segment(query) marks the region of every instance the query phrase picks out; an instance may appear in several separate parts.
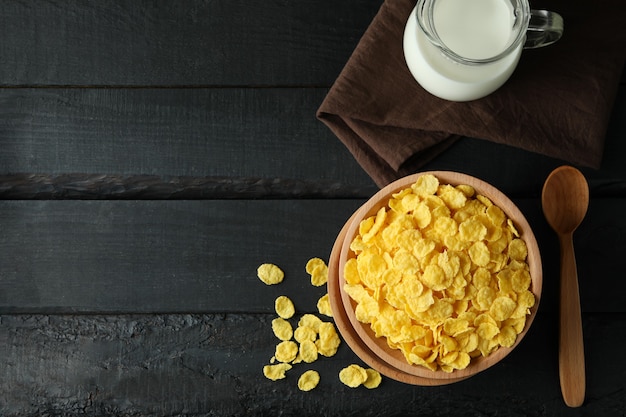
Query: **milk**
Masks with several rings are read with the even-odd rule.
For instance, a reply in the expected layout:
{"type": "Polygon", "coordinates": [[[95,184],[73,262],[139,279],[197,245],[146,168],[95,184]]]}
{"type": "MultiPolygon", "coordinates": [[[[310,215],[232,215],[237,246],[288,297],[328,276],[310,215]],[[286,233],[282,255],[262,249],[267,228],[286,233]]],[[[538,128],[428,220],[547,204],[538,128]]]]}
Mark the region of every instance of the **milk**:
{"type": "Polygon", "coordinates": [[[507,0],[438,0],[433,11],[433,19],[436,30],[440,38],[447,47],[457,54],[466,58],[479,59],[486,59],[497,55],[505,50],[511,40],[514,17],[511,3],[507,0]]]}
{"type": "MultiPolygon", "coordinates": [[[[420,85],[430,93],[444,99],[454,101],[468,101],[483,97],[497,90],[512,74],[520,58],[523,42],[512,52],[501,59],[492,63],[476,65],[466,65],[453,61],[432,44],[418,26],[414,10],[408,19],[404,35],[404,52],[408,68],[420,85]]],[[[513,14],[509,2],[505,0],[439,0],[433,14],[440,38],[454,53],[474,59],[488,58],[502,52],[510,43],[513,14]]]]}

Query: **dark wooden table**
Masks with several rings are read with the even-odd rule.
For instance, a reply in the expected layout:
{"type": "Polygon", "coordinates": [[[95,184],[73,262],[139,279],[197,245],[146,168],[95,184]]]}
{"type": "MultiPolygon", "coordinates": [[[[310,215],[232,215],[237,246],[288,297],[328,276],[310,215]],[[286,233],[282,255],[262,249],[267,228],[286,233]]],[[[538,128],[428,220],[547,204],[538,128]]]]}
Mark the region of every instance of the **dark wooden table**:
{"type": "Polygon", "coordinates": [[[303,267],[310,257],[327,258],[341,225],[377,188],[339,141],[315,116],[316,110],[381,4],[380,0],[214,1],[28,1],[4,0],[0,10],[0,416],[272,416],[276,415],[319,416],[559,416],[564,415],[623,416],[626,408],[626,266],[626,82],[621,83],[606,139],[606,152],[601,170],[582,169],[589,181],[592,195],[587,218],[575,235],[582,303],[587,375],[587,400],[581,409],[566,408],[560,393],[557,362],[558,242],[542,216],[539,197],[545,176],[562,161],[468,137],[424,168],[463,171],[489,181],[513,198],[536,231],[544,263],[544,291],[539,313],[531,331],[516,351],[495,367],[467,381],[441,387],[416,387],[385,379],[377,390],[342,386],[337,376],[341,367],[360,362],[344,342],[334,357],[321,359],[309,366],[321,373],[321,384],[311,392],[299,392],[295,382],[304,365],[280,382],[264,379],[261,369],[272,357],[276,340],[270,328],[274,298],[285,293],[293,299],[299,314],[316,311],[315,303],[326,289],[311,287],[303,267]],[[256,267],[266,261],[282,266],[287,276],[280,286],[266,287],[256,277],[256,267]]]}

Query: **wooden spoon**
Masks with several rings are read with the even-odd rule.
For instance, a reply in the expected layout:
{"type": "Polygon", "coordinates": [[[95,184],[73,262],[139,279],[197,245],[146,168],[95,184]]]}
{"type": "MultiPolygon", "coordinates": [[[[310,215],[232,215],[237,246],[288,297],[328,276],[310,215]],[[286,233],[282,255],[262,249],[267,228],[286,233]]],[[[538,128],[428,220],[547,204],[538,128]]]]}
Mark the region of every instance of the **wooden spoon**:
{"type": "Polygon", "coordinates": [[[561,273],[560,282],[560,326],[559,349],[559,373],[562,393],[565,403],[571,407],[578,407],[584,402],[585,394],[585,369],[582,325],[576,264],[573,243],[573,233],[585,217],[589,200],[589,189],[587,181],[580,171],[570,166],[561,166],[553,171],[547,178],[542,191],[542,201],[543,211],[547,221],[557,234],[560,242],[561,273]]]}

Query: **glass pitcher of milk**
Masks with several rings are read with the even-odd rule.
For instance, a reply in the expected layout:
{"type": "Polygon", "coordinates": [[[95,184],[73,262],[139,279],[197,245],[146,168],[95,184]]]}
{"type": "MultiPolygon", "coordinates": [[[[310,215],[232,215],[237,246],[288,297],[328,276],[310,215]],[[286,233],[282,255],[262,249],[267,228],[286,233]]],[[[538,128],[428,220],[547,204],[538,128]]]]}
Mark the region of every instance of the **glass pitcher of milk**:
{"type": "Polygon", "coordinates": [[[466,101],[478,99],[491,93],[503,85],[513,72],[520,58],[522,49],[542,47],[556,42],[563,34],[563,19],[558,13],[541,10],[531,10],[527,0],[419,0],[407,23],[404,35],[404,53],[410,71],[421,86],[433,95],[452,101],[466,101]]]}

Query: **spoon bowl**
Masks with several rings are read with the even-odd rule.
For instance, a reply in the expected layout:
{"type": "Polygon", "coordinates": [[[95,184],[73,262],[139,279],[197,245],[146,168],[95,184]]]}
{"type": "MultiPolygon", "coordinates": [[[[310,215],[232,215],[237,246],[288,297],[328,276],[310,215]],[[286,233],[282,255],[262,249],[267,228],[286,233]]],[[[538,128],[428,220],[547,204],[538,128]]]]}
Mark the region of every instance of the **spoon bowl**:
{"type": "Polygon", "coordinates": [[[557,234],[560,242],[560,261],[561,265],[560,288],[560,295],[559,362],[559,373],[562,393],[565,403],[571,407],[577,407],[583,404],[585,396],[585,369],[581,314],[577,272],[573,243],[573,234],[585,217],[589,200],[589,188],[586,180],[581,172],[570,166],[563,166],[554,170],[547,178],[542,191],[542,203],[543,211],[547,221],[557,234]]]}
{"type": "Polygon", "coordinates": [[[545,217],[547,221],[557,234],[566,234],[573,233],[585,217],[587,210],[589,198],[589,191],[587,182],[584,176],[575,168],[568,166],[563,166],[553,171],[547,179],[542,192],[542,204],[545,217]]]}

